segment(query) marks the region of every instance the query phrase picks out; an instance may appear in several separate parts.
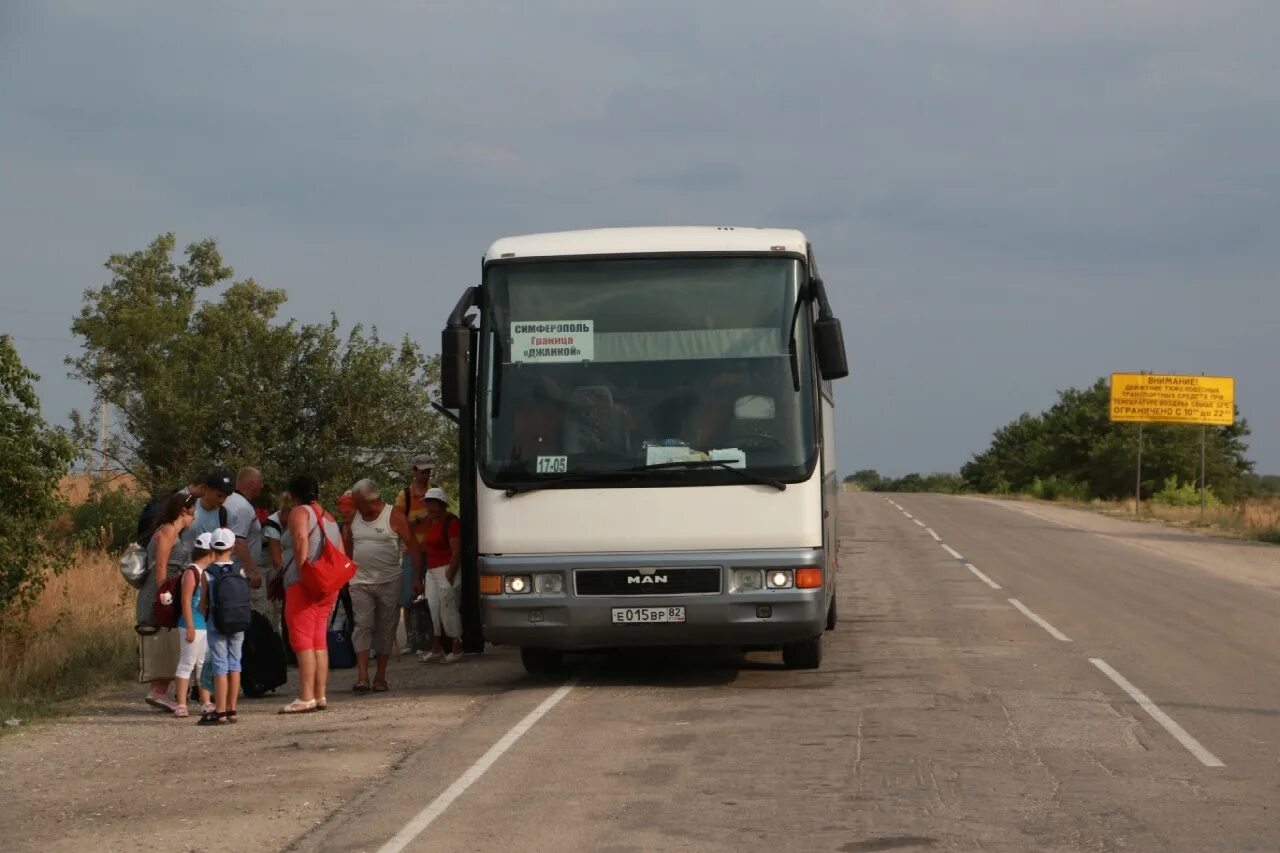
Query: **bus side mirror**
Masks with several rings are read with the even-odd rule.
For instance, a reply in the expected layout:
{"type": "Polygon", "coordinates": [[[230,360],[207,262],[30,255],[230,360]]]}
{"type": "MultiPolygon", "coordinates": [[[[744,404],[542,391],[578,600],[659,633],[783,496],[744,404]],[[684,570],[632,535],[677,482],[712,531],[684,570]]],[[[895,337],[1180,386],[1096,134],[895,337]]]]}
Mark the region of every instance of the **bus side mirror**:
{"type": "Polygon", "coordinates": [[[849,373],[845,348],[840,320],[834,317],[815,319],[813,327],[815,351],[821,377],[827,381],[844,378],[849,373]]]}
{"type": "Polygon", "coordinates": [[[442,331],[440,367],[441,401],[443,406],[450,409],[463,409],[469,394],[470,369],[469,365],[471,329],[464,326],[454,327],[450,326],[442,331]]]}

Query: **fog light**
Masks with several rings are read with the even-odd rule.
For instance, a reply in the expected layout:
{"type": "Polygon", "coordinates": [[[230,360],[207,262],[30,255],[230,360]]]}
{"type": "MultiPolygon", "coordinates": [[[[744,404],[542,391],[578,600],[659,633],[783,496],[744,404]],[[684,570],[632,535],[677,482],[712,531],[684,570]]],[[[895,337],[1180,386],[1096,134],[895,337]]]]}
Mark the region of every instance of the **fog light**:
{"type": "Polygon", "coordinates": [[[771,606],[767,605],[763,605],[761,606],[757,606],[756,613],[757,618],[764,619],[771,618],[772,612],[771,606]]]}
{"type": "Polygon", "coordinates": [[[563,577],[560,573],[545,573],[534,575],[534,589],[538,594],[557,595],[562,594],[564,590],[563,577]]]}
{"type": "Polygon", "coordinates": [[[793,572],[790,570],[770,570],[767,576],[767,584],[770,589],[787,589],[793,587],[793,572]]]}
{"type": "Polygon", "coordinates": [[[505,591],[509,594],[526,594],[531,592],[532,586],[530,577],[526,575],[512,575],[505,578],[505,591]]]}
{"type": "Polygon", "coordinates": [[[733,588],[737,591],[753,591],[761,589],[763,585],[762,571],[756,569],[734,569],[733,574],[733,588]]]}
{"type": "Polygon", "coordinates": [[[536,624],[544,621],[543,610],[533,610],[528,613],[528,622],[536,624]]]}

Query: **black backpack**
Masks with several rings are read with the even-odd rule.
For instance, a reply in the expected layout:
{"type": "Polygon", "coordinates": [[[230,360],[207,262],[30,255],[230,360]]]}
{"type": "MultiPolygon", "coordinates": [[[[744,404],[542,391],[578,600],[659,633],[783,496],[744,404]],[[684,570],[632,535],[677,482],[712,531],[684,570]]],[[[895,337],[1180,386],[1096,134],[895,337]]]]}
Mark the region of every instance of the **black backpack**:
{"type": "Polygon", "coordinates": [[[250,627],[252,620],[251,590],[249,582],[236,564],[212,564],[207,570],[212,601],[212,612],[208,615],[218,632],[228,636],[245,631],[250,627]]]}

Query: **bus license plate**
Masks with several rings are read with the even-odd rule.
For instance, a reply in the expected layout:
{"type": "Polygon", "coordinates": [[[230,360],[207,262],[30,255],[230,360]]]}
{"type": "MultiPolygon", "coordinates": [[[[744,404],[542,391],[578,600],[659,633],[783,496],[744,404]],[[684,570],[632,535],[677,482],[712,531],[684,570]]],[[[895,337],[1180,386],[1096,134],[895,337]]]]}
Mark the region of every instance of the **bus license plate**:
{"type": "Polygon", "coordinates": [[[612,608],[612,623],[617,624],[679,623],[685,623],[685,608],[681,606],[669,606],[665,607],[640,607],[612,608]]]}

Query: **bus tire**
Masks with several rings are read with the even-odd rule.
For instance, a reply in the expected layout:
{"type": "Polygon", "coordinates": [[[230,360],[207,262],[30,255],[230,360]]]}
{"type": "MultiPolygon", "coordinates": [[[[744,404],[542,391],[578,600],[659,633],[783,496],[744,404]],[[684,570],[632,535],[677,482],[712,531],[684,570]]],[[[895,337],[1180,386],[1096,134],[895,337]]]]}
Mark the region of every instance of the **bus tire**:
{"type": "Polygon", "coordinates": [[[782,654],[784,665],[789,669],[816,669],[820,667],[822,658],[822,634],[808,640],[783,645],[782,654]]]}
{"type": "Polygon", "coordinates": [[[836,628],[838,621],[838,612],[836,596],[833,590],[826,619],[825,630],[830,631],[836,628]]]}
{"type": "Polygon", "coordinates": [[[521,647],[521,661],[528,674],[535,676],[546,677],[559,675],[563,667],[563,654],[558,650],[535,647],[521,647]]]}

